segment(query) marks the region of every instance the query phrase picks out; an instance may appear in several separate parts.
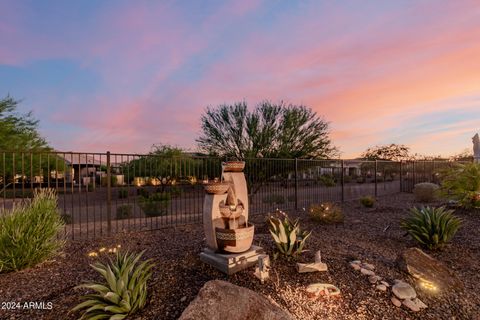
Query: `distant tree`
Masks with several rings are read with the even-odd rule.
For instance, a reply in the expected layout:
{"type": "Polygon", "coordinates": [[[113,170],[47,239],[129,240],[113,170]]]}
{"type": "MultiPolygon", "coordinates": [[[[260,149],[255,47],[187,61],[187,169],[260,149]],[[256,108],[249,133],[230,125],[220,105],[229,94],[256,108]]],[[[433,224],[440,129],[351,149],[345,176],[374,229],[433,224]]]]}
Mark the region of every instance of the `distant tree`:
{"type": "Polygon", "coordinates": [[[337,150],[332,144],[329,134],[329,123],[320,117],[311,109],[301,105],[288,105],[284,103],[274,104],[268,101],[264,101],[256,106],[253,111],[249,111],[245,102],[239,102],[232,105],[220,105],[216,108],[208,107],[201,119],[202,134],[197,140],[200,149],[212,155],[230,157],[238,159],[253,158],[326,158],[337,155],[337,150]]]}
{"type": "Polygon", "coordinates": [[[39,152],[47,152],[52,150],[46,141],[38,131],[38,120],[33,118],[32,112],[22,114],[17,112],[19,101],[9,96],[0,100],[0,188],[0,193],[6,188],[14,182],[25,182],[29,180],[30,176],[40,176],[47,177],[52,169],[56,169],[60,171],[65,169],[64,161],[54,156],[49,157],[50,162],[46,160],[47,156],[44,153],[43,160],[39,152]]]}
{"type": "Polygon", "coordinates": [[[46,141],[39,133],[37,129],[38,125],[38,121],[33,118],[32,112],[21,114],[16,112],[19,103],[20,102],[7,95],[4,99],[0,100],[0,150],[16,151],[21,150],[50,150],[50,149],[46,141]]]}
{"type": "Polygon", "coordinates": [[[372,161],[375,160],[383,160],[394,161],[409,160],[414,157],[410,154],[410,149],[408,146],[396,144],[391,144],[389,145],[385,145],[372,147],[367,149],[361,156],[363,159],[372,161]]]}
{"type": "Polygon", "coordinates": [[[461,152],[450,157],[451,160],[458,161],[473,161],[474,157],[473,158],[473,153],[471,149],[466,149],[461,152]]]}

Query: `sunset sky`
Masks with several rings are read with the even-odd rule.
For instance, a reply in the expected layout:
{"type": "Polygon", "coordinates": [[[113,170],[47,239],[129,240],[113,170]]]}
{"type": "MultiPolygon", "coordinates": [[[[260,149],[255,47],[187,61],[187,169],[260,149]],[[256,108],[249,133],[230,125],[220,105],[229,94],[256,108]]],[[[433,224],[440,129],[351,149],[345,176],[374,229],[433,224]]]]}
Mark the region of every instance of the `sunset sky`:
{"type": "Polygon", "coordinates": [[[165,143],[196,150],[195,138],[200,134],[200,117],[206,106],[245,100],[251,105],[265,99],[307,105],[331,122],[332,140],[346,158],[355,157],[368,147],[376,144],[401,143],[412,147],[413,152],[429,155],[450,155],[471,147],[471,137],[480,130],[480,1],[406,1],[257,1],[253,0],[231,1],[0,1],[0,98],[9,94],[22,101],[21,111],[32,110],[40,122],[40,130],[55,149],[66,151],[147,152],[153,143],[165,143]]]}

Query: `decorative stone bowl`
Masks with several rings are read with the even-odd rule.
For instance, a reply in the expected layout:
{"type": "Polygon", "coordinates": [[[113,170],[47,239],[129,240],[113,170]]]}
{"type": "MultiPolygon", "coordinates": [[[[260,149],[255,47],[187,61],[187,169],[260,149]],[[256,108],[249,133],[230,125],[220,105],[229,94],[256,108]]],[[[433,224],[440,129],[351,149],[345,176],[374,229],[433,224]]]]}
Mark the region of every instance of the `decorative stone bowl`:
{"type": "Polygon", "coordinates": [[[206,193],[211,194],[221,195],[226,193],[230,187],[230,184],[221,182],[213,182],[215,183],[210,183],[204,184],[204,188],[206,192],[206,193]]]}
{"type": "Polygon", "coordinates": [[[216,232],[216,236],[217,244],[219,250],[231,253],[239,253],[247,251],[251,246],[253,241],[254,231],[254,227],[251,223],[246,227],[235,229],[231,229],[215,228],[216,232]]]}
{"type": "Polygon", "coordinates": [[[223,217],[229,219],[234,219],[239,218],[242,214],[244,210],[244,208],[242,204],[237,205],[235,209],[232,209],[229,205],[225,205],[222,201],[219,206],[219,210],[222,216],[223,217]]]}
{"type": "Polygon", "coordinates": [[[222,164],[224,169],[224,172],[241,172],[244,170],[245,166],[245,162],[243,161],[227,161],[222,164]]]}

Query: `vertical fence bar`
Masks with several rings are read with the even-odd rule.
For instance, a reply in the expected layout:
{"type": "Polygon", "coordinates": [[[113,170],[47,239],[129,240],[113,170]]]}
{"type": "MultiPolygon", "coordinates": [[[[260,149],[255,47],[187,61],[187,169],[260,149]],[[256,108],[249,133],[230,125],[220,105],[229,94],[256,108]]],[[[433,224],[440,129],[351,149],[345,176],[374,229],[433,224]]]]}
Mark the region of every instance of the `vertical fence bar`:
{"type": "Polygon", "coordinates": [[[345,200],[344,180],[345,173],[344,172],[345,169],[344,160],[341,160],[341,201],[344,202],[345,200]]]}
{"type": "Polygon", "coordinates": [[[295,210],[298,210],[298,160],[299,159],[295,158],[295,210]]]}
{"type": "Polygon", "coordinates": [[[400,192],[403,192],[403,188],[404,190],[403,185],[403,162],[401,159],[400,164],[400,192]]]}
{"type": "Polygon", "coordinates": [[[112,198],[111,187],[111,162],[110,164],[111,158],[110,151],[107,151],[106,155],[107,159],[106,158],[107,166],[107,232],[110,236],[111,232],[111,202],[112,198]]]}
{"type": "Polygon", "coordinates": [[[377,180],[378,168],[378,160],[375,160],[375,164],[374,168],[375,170],[374,175],[375,191],[375,197],[379,196],[378,195],[378,185],[377,180]]]}

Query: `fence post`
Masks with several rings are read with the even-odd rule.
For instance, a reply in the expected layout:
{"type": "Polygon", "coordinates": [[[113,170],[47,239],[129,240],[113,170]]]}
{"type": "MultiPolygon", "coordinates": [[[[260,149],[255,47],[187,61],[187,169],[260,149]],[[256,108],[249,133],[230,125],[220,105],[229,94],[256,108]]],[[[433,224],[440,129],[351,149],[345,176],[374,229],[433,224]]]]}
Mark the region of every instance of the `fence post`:
{"type": "Polygon", "coordinates": [[[378,195],[377,177],[378,167],[378,160],[375,160],[375,171],[374,175],[375,189],[375,197],[379,196],[378,195]]]}
{"type": "Polygon", "coordinates": [[[299,159],[295,158],[295,210],[298,210],[298,160],[299,159]]]}
{"type": "Polygon", "coordinates": [[[108,150],[106,154],[107,160],[107,210],[107,231],[110,236],[111,233],[111,200],[112,196],[111,189],[111,155],[109,151],[108,150]]]}
{"type": "Polygon", "coordinates": [[[413,160],[413,183],[411,187],[411,190],[409,190],[409,193],[412,189],[413,191],[413,188],[416,183],[416,160],[413,160]]]}
{"type": "Polygon", "coordinates": [[[403,192],[404,188],[403,187],[403,160],[400,160],[400,192],[403,192]]]}
{"type": "Polygon", "coordinates": [[[343,203],[345,199],[344,194],[344,165],[344,161],[342,158],[341,163],[341,200],[343,203]]]}

